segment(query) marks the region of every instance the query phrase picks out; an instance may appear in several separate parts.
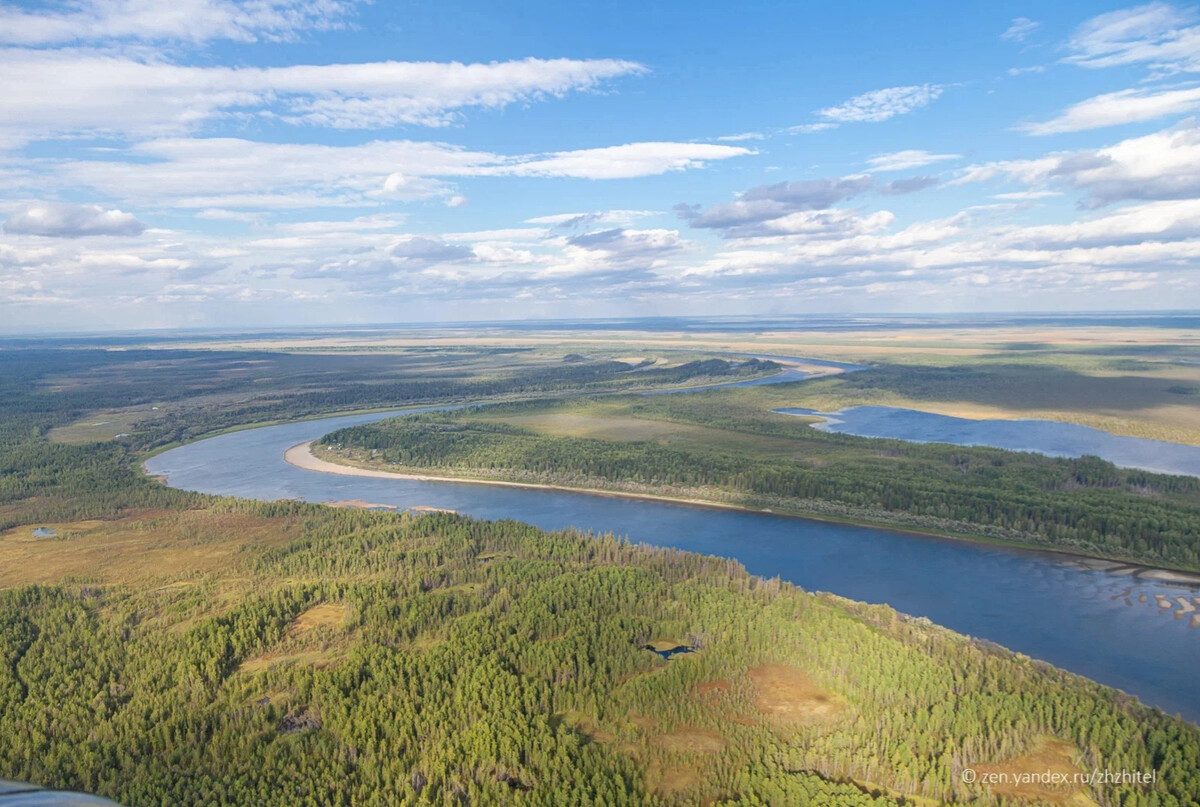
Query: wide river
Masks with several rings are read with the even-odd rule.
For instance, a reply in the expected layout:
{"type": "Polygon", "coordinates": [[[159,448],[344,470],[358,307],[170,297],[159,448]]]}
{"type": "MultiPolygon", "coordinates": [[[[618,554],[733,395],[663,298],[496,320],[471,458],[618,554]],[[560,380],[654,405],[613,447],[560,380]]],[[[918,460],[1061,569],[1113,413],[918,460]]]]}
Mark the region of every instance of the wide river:
{"type": "Polygon", "coordinates": [[[1199,589],[1155,579],[1127,568],[1115,572],[1088,569],[1064,556],[804,519],[562,491],[513,488],[475,484],[343,476],[301,469],[284,461],[285,450],[339,428],[385,418],[398,412],[328,418],[233,432],[172,449],[147,461],[148,473],[166,476],[170,486],[202,492],[267,500],[298,498],[313,502],[355,500],[406,507],[425,506],[450,509],[484,519],[515,519],[551,530],[569,527],[624,535],[637,542],[738,559],[752,574],[781,577],[806,589],[828,591],[857,600],[886,604],[969,635],[984,638],[1133,694],[1166,711],[1200,723],[1200,630],[1199,589]]]}

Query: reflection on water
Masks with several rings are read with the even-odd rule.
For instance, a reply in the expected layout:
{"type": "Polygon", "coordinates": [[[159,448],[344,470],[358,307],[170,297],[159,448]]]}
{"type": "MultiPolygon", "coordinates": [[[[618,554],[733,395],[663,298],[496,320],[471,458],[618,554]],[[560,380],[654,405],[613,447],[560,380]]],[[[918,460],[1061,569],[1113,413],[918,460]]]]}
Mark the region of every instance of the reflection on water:
{"type": "Polygon", "coordinates": [[[772,410],[778,413],[805,416],[821,416],[825,421],[813,425],[820,430],[869,437],[893,438],[914,442],[939,442],[960,445],[978,445],[1064,457],[1098,456],[1119,466],[1164,473],[1200,476],[1200,447],[1134,437],[1119,436],[1081,425],[1042,420],[975,420],[886,406],[858,406],[831,413],[821,413],[811,409],[787,408],[772,410]]]}

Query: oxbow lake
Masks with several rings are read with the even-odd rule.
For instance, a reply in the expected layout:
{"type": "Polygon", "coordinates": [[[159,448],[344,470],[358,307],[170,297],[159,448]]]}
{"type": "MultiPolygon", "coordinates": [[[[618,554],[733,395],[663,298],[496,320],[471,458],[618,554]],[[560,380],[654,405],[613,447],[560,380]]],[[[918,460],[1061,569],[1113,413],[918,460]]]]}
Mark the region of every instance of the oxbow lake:
{"type": "Polygon", "coordinates": [[[820,430],[869,437],[890,438],[923,443],[936,442],[972,446],[985,446],[1064,457],[1097,456],[1120,466],[1162,473],[1200,476],[1200,447],[1148,439],[1114,435],[1082,425],[1035,419],[1005,420],[996,419],[974,420],[887,406],[857,406],[830,413],[798,408],[775,409],[776,413],[823,418],[812,426],[820,430]]]}

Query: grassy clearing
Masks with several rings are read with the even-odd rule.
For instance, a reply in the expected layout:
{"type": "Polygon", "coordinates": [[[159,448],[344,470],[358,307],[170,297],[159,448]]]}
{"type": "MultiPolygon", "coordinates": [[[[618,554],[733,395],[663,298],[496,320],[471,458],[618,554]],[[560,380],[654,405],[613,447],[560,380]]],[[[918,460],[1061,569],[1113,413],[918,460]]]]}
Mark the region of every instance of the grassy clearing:
{"type": "Polygon", "coordinates": [[[1082,785],[1077,784],[1063,785],[1045,784],[1037,781],[1021,782],[1018,777],[1031,774],[1037,776],[1047,773],[1071,776],[1086,772],[1079,762],[1082,755],[1078,749],[1069,743],[1050,737],[1040,739],[1028,753],[999,763],[977,766],[975,770],[981,776],[1001,774],[1009,779],[1008,783],[987,785],[989,790],[994,796],[1030,803],[1064,805],[1072,807],[1094,807],[1096,802],[1092,800],[1082,785]]]}
{"type": "Polygon", "coordinates": [[[246,660],[239,665],[238,670],[245,673],[254,673],[261,672],[273,667],[285,665],[305,666],[317,669],[325,669],[331,667],[343,658],[345,654],[345,649],[307,649],[284,653],[269,653],[251,658],[246,660]]]}
{"type": "Polygon", "coordinates": [[[319,628],[324,627],[336,628],[345,624],[349,611],[348,607],[342,603],[322,603],[311,608],[300,614],[291,625],[288,632],[289,637],[299,637],[319,628]]]}
{"type": "Polygon", "coordinates": [[[0,588],[82,582],[101,584],[131,584],[178,588],[212,573],[225,571],[268,548],[294,540],[297,522],[285,519],[268,519],[242,514],[228,514],[209,511],[146,511],[113,521],[94,520],[36,525],[52,527],[59,535],[54,538],[34,538],[31,525],[0,532],[0,588]]]}
{"type": "Polygon", "coordinates": [[[755,706],[759,713],[785,724],[804,724],[828,721],[838,716],[844,708],[835,696],[814,684],[802,670],[784,664],[768,664],[751,669],[747,676],[755,689],[755,706]]]}
{"type": "Polygon", "coordinates": [[[91,413],[73,423],[50,430],[48,436],[52,441],[76,445],[115,439],[120,435],[134,433],[140,420],[159,415],[159,407],[147,405],[116,410],[107,410],[91,413]]]}

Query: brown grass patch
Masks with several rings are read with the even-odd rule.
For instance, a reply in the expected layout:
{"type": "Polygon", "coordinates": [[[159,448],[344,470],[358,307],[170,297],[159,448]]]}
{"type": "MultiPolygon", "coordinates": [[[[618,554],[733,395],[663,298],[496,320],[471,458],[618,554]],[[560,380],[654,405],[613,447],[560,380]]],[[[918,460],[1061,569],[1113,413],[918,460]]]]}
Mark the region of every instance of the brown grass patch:
{"type": "Polygon", "coordinates": [[[721,697],[730,690],[731,686],[729,681],[718,679],[719,680],[708,681],[700,683],[697,687],[697,693],[703,697],[710,697],[714,699],[721,697]]]}
{"type": "Polygon", "coordinates": [[[348,607],[341,603],[323,603],[312,607],[300,614],[293,622],[289,628],[288,637],[297,637],[323,626],[331,626],[340,627],[345,624],[348,613],[348,607]]]}
{"type": "Polygon", "coordinates": [[[244,549],[263,550],[292,541],[298,534],[287,530],[298,520],[196,510],[192,511],[142,511],[117,520],[38,524],[14,528],[0,533],[0,588],[39,584],[56,584],[71,580],[86,580],[104,584],[157,581],[159,585],[237,565],[244,549]],[[33,538],[33,526],[54,527],[59,538],[33,538]]]}
{"type": "Polygon", "coordinates": [[[785,722],[794,723],[818,722],[834,718],[843,708],[834,696],[813,684],[802,670],[784,664],[769,664],[753,668],[747,674],[756,689],[756,706],[759,712],[785,722]]]}
{"type": "Polygon", "coordinates": [[[682,730],[654,737],[651,742],[657,747],[668,751],[710,754],[719,753],[725,749],[726,741],[722,736],[714,732],[695,729],[693,730],[682,730]]]}
{"type": "Polygon", "coordinates": [[[690,788],[702,780],[701,774],[692,767],[673,766],[661,767],[653,764],[647,772],[647,778],[651,791],[660,796],[668,796],[690,788]]]}
{"type": "Polygon", "coordinates": [[[1042,737],[1027,754],[999,763],[974,765],[975,769],[981,778],[986,774],[1007,774],[1009,783],[987,785],[989,791],[996,796],[1042,804],[1070,805],[1074,807],[1094,807],[1095,803],[1080,784],[1056,785],[1048,783],[1011,781],[1021,774],[1043,774],[1047,772],[1070,775],[1083,771],[1076,761],[1080,755],[1078,750],[1071,744],[1052,737],[1042,737]]]}
{"type": "Polygon", "coordinates": [[[658,725],[655,719],[636,713],[631,713],[629,716],[630,723],[647,732],[656,730],[658,725]]]}
{"type": "Polygon", "coordinates": [[[344,655],[344,648],[332,648],[320,650],[315,649],[299,651],[290,653],[267,653],[245,660],[239,665],[238,670],[251,673],[260,671],[276,665],[288,665],[309,666],[319,669],[330,667],[337,663],[344,655]]]}

